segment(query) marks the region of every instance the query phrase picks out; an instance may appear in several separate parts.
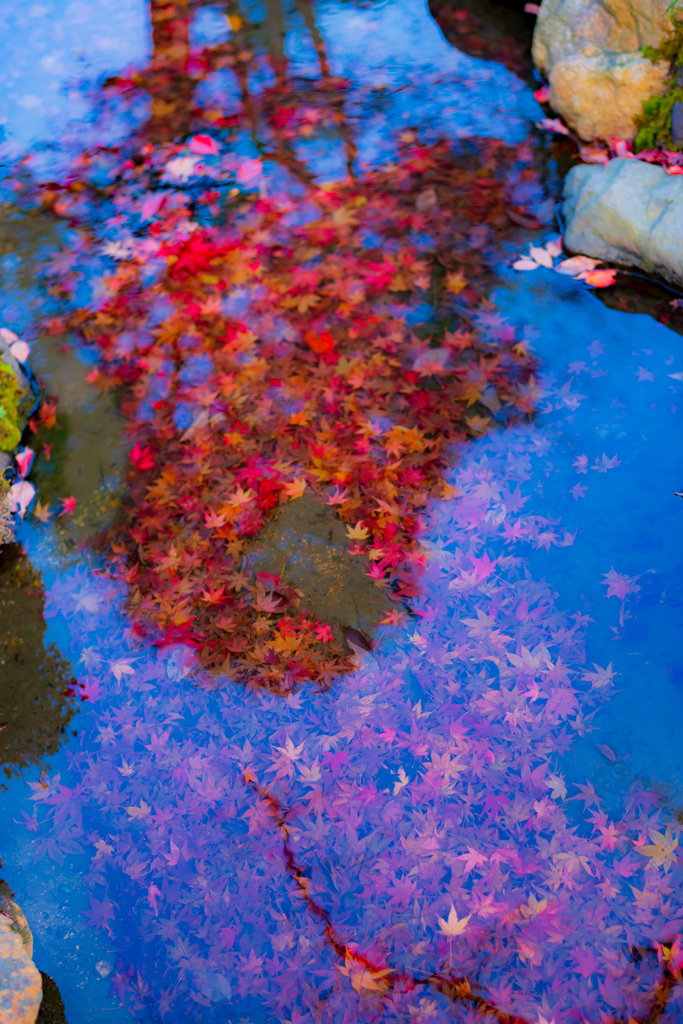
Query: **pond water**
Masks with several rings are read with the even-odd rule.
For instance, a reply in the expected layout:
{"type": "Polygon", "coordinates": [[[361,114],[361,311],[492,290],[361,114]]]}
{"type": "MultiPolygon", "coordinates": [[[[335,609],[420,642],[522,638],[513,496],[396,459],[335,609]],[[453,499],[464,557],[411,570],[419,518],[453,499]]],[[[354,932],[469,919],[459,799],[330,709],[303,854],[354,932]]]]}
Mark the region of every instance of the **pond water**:
{"type": "MultiPolygon", "coordinates": [[[[282,48],[293,83],[317,80],[323,51],[333,76],[345,79],[344,114],[353,136],[352,157],[345,129],[303,133],[259,170],[260,195],[302,195],[301,166],[324,184],[344,178],[350,158],[366,172],[403,159],[398,133],[458,147],[477,137],[524,147],[541,177],[509,180],[530,225],[479,236],[487,301],[473,316],[484,341],[502,337],[537,359],[532,416],[506,426],[491,395],[475,409],[491,423],[453,443],[446,490],[426,503],[419,540],[419,587],[378,627],[392,602],[348,551],[342,521],[310,494],[283,505],[248,551],[252,566],[308,591],[309,606],[332,627],[336,643],[351,626],[351,671],[279,692],[204,671],[198,647],[177,636],[160,645],[141,625],[124,579],[113,577],[94,537],[115,522],[126,502],[130,418],[114,390],[94,388],[95,350],[64,331],[55,339],[35,324],[63,310],[36,272],[54,252],[74,246],[72,226],[16,206],[7,191],[2,236],[0,303],[4,324],[32,338],[32,365],[59,399],[56,425],[27,440],[41,453],[31,476],[42,504],[76,497],[71,516],[23,519],[2,584],[3,616],[3,701],[21,679],[14,650],[26,641],[51,663],[20,671],[67,684],[79,707],[36,696],[47,724],[26,764],[5,752],[9,778],[1,794],[3,870],[34,931],[36,964],[58,981],[70,1024],[117,1020],[297,1022],[521,1020],[531,1022],[683,1020],[683,1000],[657,962],[683,928],[683,875],[675,857],[683,793],[682,561],[679,546],[683,364],[680,334],[650,316],[612,309],[583,284],[545,269],[521,276],[509,266],[525,243],[551,239],[558,170],[551,146],[533,127],[542,114],[529,85],[502,64],[456,51],[419,0],[285,6],[282,48]]],[[[139,2],[79,4],[47,1],[3,15],[5,160],[31,152],[30,173],[44,180],[102,132],[95,79],[144,65],[152,53],[147,7],[139,2]]],[[[248,45],[277,52],[279,6],[244,9],[200,6],[192,23],[193,46],[215,45],[254,25],[248,45]]],[[[204,79],[194,100],[231,114],[243,101],[238,74],[224,70],[204,79]]],[[[439,320],[431,292],[414,301],[398,289],[390,309],[416,331],[439,320]]],[[[97,278],[121,265],[97,251],[76,288],[76,305],[98,304],[97,278]]],[[[142,113],[111,107],[106,131],[121,138],[150,113],[141,100],[142,113]]],[[[246,128],[229,143],[240,167],[264,154],[246,128]]],[[[263,62],[248,65],[249,92],[257,98],[273,83],[263,62]]],[[[132,246],[123,202],[104,236],[132,246]]],[[[250,295],[237,286],[225,299],[244,308],[250,295]]]]}

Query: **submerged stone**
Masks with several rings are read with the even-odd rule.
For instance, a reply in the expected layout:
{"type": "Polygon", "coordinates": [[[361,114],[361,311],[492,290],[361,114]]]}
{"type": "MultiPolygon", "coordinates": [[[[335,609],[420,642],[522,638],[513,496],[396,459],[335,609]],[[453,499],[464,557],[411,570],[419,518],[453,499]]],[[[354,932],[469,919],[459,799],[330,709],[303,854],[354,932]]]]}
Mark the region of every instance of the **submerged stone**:
{"type": "Polygon", "coordinates": [[[649,273],[656,273],[671,281],[683,284],[683,182],[680,176],[669,175],[662,167],[632,159],[615,159],[604,165],[580,165],[571,169],[565,182],[563,211],[566,220],[565,243],[570,250],[606,261],[638,266],[649,273]]]}

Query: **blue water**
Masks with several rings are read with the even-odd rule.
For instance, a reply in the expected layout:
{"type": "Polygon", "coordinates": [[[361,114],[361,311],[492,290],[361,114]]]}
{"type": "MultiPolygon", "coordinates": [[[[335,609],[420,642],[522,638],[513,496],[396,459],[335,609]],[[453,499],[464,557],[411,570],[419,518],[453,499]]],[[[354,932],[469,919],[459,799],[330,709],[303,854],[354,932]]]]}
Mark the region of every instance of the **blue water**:
{"type": "MultiPolygon", "coordinates": [[[[181,649],[159,655],[134,641],[121,605],[123,595],[97,573],[97,562],[77,553],[65,559],[52,531],[27,520],[18,531],[48,589],[48,635],[70,659],[87,693],[71,736],[49,765],[50,787],[40,787],[37,769],[0,794],[3,867],[34,930],[36,962],[59,983],[70,1024],[130,1019],[110,989],[114,978],[138,1017],[144,1019],[151,985],[163,1019],[213,1019],[279,1020],[276,994],[265,992],[256,962],[270,933],[277,934],[276,954],[300,957],[288,985],[303,988],[320,944],[319,928],[287,887],[278,836],[248,800],[236,765],[260,764],[268,753],[301,739],[329,754],[345,748],[333,735],[386,701],[386,721],[420,719],[434,652],[414,622],[390,634],[331,695],[304,694],[286,700],[232,690],[195,689],[193,660],[181,649]],[[190,843],[208,848],[189,857],[163,823],[174,806],[190,843]],[[396,691],[395,709],[387,679],[410,660],[416,692],[396,691]],[[153,855],[172,867],[160,891],[143,880],[153,855]],[[248,924],[251,947],[242,946],[240,967],[228,969],[225,950],[238,949],[240,914],[248,924]],[[145,802],[157,815],[155,836],[144,841],[145,802]],[[248,885],[258,888],[259,904],[245,898],[248,885]],[[246,835],[236,827],[243,818],[250,822],[246,835]],[[263,877],[260,890],[246,867],[263,877]]],[[[539,358],[539,412],[534,423],[473,443],[461,452],[451,480],[462,494],[433,506],[423,540],[428,562],[420,608],[434,607],[435,630],[468,633],[458,623],[489,607],[491,593],[461,591],[462,559],[468,528],[464,509],[473,508],[492,552],[520,560],[501,564],[501,584],[556,610],[558,636],[578,612],[585,631],[585,671],[613,670],[609,697],[566,728],[572,742],[556,766],[568,785],[592,781],[612,816],[620,813],[624,795],[635,779],[660,793],[673,812],[683,804],[683,658],[680,641],[683,604],[680,545],[683,475],[680,456],[683,397],[681,338],[649,317],[610,311],[583,285],[546,270],[520,276],[501,264],[492,301],[539,358]],[[528,540],[505,542],[501,530],[522,516],[546,520],[528,540]],[[613,569],[631,593],[607,598],[604,579],[613,569]]],[[[374,89],[384,90],[378,113],[363,127],[361,160],[371,164],[390,157],[392,128],[416,118],[454,139],[483,134],[520,142],[540,113],[528,88],[505,69],[452,51],[420,4],[392,2],[368,9],[327,5],[319,13],[334,69],[353,78],[357,105],[374,89]]],[[[4,114],[8,152],[54,136],[56,126],[88,111],[79,91],[65,104],[63,98],[83,59],[90,78],[145,58],[149,41],[141,4],[40,5],[6,16],[0,32],[8,54],[4,114]]],[[[355,879],[394,858],[406,871],[425,862],[400,831],[409,814],[391,789],[415,777],[415,753],[394,762],[388,752],[363,770],[382,794],[378,810],[365,805],[317,866],[315,833],[298,841],[314,868],[355,879]],[[376,849],[357,838],[380,819],[391,826],[376,849]]],[[[310,70],[315,51],[295,20],[286,45],[299,71],[310,70]]],[[[2,298],[9,326],[19,325],[35,295],[14,291],[2,298]]],[[[387,922],[353,889],[366,940],[387,922]]],[[[335,177],[343,158],[334,151],[308,155],[322,176],[335,177]]],[[[214,39],[226,27],[207,13],[195,32],[214,39]]],[[[580,672],[581,651],[567,642],[573,672],[580,672]]],[[[299,799],[299,776],[281,782],[299,799]]],[[[666,1019],[683,1020],[675,1007],[666,1019]]]]}

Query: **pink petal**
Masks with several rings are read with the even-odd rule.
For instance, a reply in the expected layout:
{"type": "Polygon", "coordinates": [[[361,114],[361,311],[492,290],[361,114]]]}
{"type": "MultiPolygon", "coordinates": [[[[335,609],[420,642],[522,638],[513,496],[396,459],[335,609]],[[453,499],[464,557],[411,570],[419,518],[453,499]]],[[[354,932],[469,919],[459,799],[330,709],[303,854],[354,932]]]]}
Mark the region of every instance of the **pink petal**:
{"type": "Polygon", "coordinates": [[[527,257],[523,257],[512,264],[513,269],[521,271],[528,271],[538,269],[539,264],[527,257]]]}
{"type": "Polygon", "coordinates": [[[31,468],[36,453],[31,449],[26,447],[14,457],[21,477],[26,478],[31,468]]]}
{"type": "Polygon", "coordinates": [[[581,255],[572,257],[563,261],[554,268],[557,272],[564,274],[573,276],[582,273],[592,271],[602,261],[581,255]]]}
{"type": "Polygon", "coordinates": [[[18,512],[21,518],[23,519],[25,512],[36,494],[35,489],[32,484],[25,480],[21,480],[10,486],[9,495],[13,512],[18,512]]]}
{"type": "Polygon", "coordinates": [[[536,261],[538,264],[547,268],[552,268],[553,264],[552,256],[546,248],[530,246],[530,255],[531,259],[536,261]]]}
{"type": "Polygon", "coordinates": [[[536,124],[537,127],[565,135],[569,135],[569,129],[558,119],[551,119],[545,118],[536,124]]]}
{"type": "Polygon", "coordinates": [[[141,209],[141,217],[143,221],[151,218],[158,212],[165,198],[164,193],[158,192],[146,200],[141,209]]]}
{"type": "Polygon", "coordinates": [[[10,347],[10,352],[19,363],[26,363],[30,354],[30,347],[24,340],[16,340],[10,347]]]}
{"type": "Polygon", "coordinates": [[[191,139],[189,143],[189,148],[191,152],[203,155],[218,155],[219,151],[218,145],[211,136],[204,134],[198,134],[191,139]]]}
{"type": "Polygon", "coordinates": [[[545,244],[545,248],[551,257],[555,258],[561,255],[563,244],[562,236],[561,235],[545,244]]]}

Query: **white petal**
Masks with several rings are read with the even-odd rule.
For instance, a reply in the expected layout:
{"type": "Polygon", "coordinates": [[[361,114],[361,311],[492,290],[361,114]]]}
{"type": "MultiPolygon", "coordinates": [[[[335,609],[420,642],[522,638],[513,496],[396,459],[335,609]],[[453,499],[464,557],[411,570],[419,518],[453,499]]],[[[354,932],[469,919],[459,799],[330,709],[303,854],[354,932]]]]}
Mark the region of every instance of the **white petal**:
{"type": "Polygon", "coordinates": [[[552,268],[553,264],[552,256],[550,254],[545,248],[530,246],[530,257],[540,265],[548,268],[552,268]]]}
{"type": "Polygon", "coordinates": [[[514,269],[522,271],[528,271],[538,269],[538,263],[527,257],[522,257],[514,263],[512,265],[514,269]]]}

